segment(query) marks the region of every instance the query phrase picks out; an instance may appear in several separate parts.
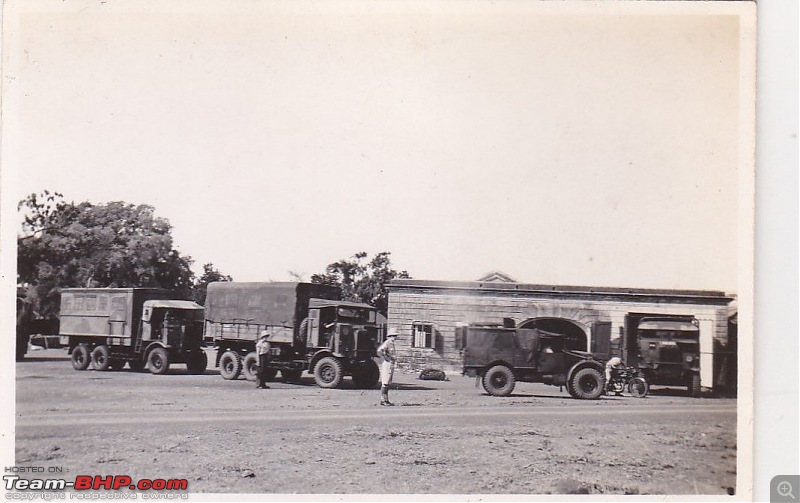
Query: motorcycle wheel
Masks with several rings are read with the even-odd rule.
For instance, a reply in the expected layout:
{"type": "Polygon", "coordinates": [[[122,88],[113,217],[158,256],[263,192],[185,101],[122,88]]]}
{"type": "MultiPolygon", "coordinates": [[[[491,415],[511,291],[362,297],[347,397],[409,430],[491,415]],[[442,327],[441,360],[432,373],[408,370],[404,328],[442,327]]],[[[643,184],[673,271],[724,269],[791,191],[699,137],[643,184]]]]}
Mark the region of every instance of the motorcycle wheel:
{"type": "Polygon", "coordinates": [[[649,390],[649,385],[646,380],[640,377],[636,377],[631,380],[628,386],[629,391],[632,396],[638,398],[643,398],[648,394],[649,390]]]}

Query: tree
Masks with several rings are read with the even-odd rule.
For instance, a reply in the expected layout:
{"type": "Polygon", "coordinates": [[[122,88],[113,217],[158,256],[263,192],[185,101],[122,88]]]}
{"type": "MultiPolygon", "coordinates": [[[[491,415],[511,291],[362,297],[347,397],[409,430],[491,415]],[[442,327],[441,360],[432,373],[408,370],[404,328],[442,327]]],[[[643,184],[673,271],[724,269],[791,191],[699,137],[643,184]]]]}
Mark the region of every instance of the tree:
{"type": "Polygon", "coordinates": [[[342,259],[327,266],[325,274],[314,274],[311,279],[312,283],[325,284],[337,286],[342,289],[343,300],[368,303],[378,308],[381,313],[386,315],[388,311],[388,292],[386,286],[392,279],[411,279],[407,271],[397,271],[391,267],[390,252],[381,252],[375,255],[370,261],[366,252],[358,252],[349,259],[342,259]]]}
{"type": "Polygon", "coordinates": [[[24,215],[21,231],[18,235],[18,261],[17,282],[34,286],[33,300],[41,316],[52,316],[58,312],[60,289],[66,287],[158,287],[171,290],[178,298],[190,298],[194,284],[194,275],[191,270],[192,259],[173,249],[170,221],[154,216],[154,207],[147,205],[137,205],[115,202],[100,204],[66,202],[62,194],[45,191],[40,194],[31,194],[18,203],[18,208],[24,215]]]}
{"type": "Polygon", "coordinates": [[[202,266],[204,271],[202,275],[195,283],[192,294],[192,299],[200,305],[204,305],[207,291],[208,284],[212,282],[225,281],[233,281],[232,277],[228,275],[225,275],[215,268],[212,263],[207,263],[202,266]]]}

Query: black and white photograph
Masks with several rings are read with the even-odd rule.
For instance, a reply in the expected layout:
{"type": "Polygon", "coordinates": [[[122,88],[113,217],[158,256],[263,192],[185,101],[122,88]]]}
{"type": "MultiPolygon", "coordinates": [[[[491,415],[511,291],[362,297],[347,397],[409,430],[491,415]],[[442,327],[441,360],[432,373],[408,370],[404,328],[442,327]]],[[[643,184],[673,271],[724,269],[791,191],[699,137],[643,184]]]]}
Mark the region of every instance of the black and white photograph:
{"type": "Polygon", "coordinates": [[[16,0],[3,3],[2,269],[3,327],[10,333],[10,296],[16,291],[16,341],[3,349],[2,451],[5,499],[179,499],[203,501],[493,500],[698,499],[705,501],[751,501],[754,497],[754,259],[756,164],[756,3],[748,1],[288,1],[16,0]]]}

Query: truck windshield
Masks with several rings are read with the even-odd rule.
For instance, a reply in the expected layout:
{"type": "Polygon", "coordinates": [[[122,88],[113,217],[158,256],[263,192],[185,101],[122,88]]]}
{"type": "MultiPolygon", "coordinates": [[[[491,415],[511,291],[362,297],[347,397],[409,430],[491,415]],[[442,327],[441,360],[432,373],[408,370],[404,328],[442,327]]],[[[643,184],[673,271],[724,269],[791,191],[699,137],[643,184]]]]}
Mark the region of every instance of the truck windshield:
{"type": "Polygon", "coordinates": [[[699,336],[699,331],[669,330],[640,330],[640,337],[644,338],[664,340],[698,340],[699,336]]]}
{"type": "Polygon", "coordinates": [[[364,308],[346,307],[338,307],[337,312],[338,319],[352,320],[364,323],[374,323],[376,318],[374,310],[364,308]]]}
{"type": "Polygon", "coordinates": [[[168,309],[165,313],[165,319],[171,320],[177,322],[204,322],[204,311],[200,309],[168,309]]]}

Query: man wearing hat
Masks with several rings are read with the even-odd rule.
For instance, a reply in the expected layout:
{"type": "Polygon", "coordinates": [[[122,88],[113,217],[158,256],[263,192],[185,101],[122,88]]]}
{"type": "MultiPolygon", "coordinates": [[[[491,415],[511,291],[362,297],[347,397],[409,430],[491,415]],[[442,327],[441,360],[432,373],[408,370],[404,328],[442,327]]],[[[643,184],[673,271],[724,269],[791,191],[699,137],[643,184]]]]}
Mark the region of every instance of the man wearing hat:
{"type": "Polygon", "coordinates": [[[392,406],[395,405],[388,400],[388,389],[392,381],[394,369],[396,361],[396,356],[395,341],[399,334],[397,328],[392,327],[387,334],[387,339],[378,347],[377,352],[382,359],[382,363],[380,367],[381,387],[381,406],[392,406]]]}
{"type": "Polygon", "coordinates": [[[270,387],[266,383],[266,368],[269,361],[271,345],[268,340],[270,333],[266,330],[262,331],[256,344],[256,350],[258,358],[257,389],[267,389],[270,387]]]}

